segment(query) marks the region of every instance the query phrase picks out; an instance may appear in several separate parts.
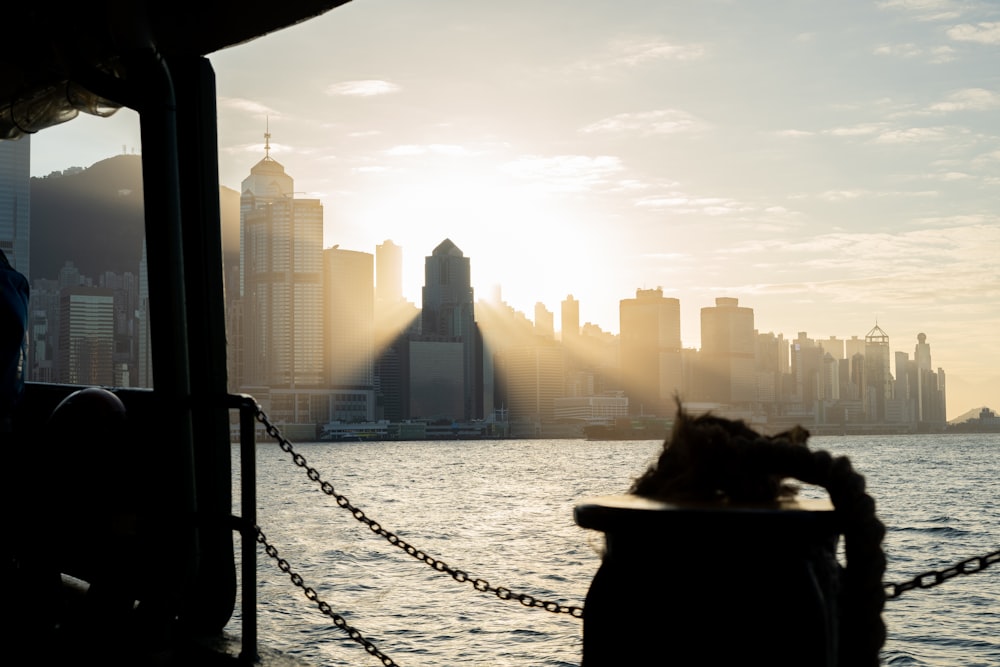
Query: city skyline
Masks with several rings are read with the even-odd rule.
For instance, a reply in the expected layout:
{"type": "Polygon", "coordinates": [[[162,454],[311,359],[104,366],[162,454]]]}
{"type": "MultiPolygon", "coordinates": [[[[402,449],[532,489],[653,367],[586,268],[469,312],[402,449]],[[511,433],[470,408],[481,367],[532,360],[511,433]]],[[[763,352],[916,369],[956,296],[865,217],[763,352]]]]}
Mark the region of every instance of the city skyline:
{"type": "MultiPolygon", "coordinates": [[[[500,283],[504,301],[529,314],[539,300],[555,313],[567,293],[580,300],[580,320],[618,333],[618,302],[641,289],[660,288],[680,301],[683,345],[700,347],[699,310],[724,295],[756,309],[758,329],[815,337],[863,335],[876,321],[898,345],[926,332],[935,349],[935,364],[949,371],[949,404],[956,411],[1000,403],[1000,353],[993,333],[1000,325],[1000,269],[994,255],[1000,239],[995,193],[1000,179],[1000,140],[991,124],[1000,103],[994,63],[1000,37],[1000,9],[948,1],[750,4],[711,2],[681,8],[644,3],[574,3],[570,20],[565,5],[483,7],[355,1],[314,21],[211,55],[219,83],[221,181],[233,189],[262,151],[264,130],[270,125],[273,155],[293,173],[304,196],[320,199],[325,209],[325,245],[369,251],[388,238],[405,250],[404,295],[418,304],[424,251],[449,237],[473,260],[473,284],[480,298],[500,283]]],[[[135,116],[123,111],[109,119],[82,118],[39,134],[33,146],[32,174],[90,164],[111,154],[139,148],[135,116]]]]}

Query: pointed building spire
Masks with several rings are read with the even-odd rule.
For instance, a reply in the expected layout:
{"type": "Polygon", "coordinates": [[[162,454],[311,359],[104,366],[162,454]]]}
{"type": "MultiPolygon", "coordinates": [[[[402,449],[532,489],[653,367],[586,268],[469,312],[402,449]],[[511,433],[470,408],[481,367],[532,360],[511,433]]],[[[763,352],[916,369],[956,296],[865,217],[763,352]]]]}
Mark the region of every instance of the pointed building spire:
{"type": "Polygon", "coordinates": [[[265,137],[265,159],[269,159],[269,152],[270,148],[269,141],[271,136],[269,130],[269,116],[266,116],[266,125],[264,137],[265,137]]]}

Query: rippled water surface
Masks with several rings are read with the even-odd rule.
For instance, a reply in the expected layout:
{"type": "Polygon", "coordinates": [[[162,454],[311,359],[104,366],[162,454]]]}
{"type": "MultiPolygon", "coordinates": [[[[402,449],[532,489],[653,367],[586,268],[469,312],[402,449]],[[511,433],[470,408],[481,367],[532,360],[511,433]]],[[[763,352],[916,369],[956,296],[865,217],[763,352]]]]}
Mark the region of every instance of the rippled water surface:
{"type": "MultiPolygon", "coordinates": [[[[601,535],[575,525],[572,508],[587,496],[623,493],[660,450],[660,441],[502,440],[446,442],[294,443],[295,451],[344,497],[384,527],[429,556],[495,585],[558,604],[581,606],[600,561],[601,535]]],[[[579,666],[582,644],[581,620],[503,600],[439,573],[373,533],[326,494],[275,444],[260,444],[257,450],[258,523],[279,554],[332,609],[400,666],[579,666]]],[[[889,561],[885,581],[900,582],[1000,548],[1000,434],[931,436],[813,437],[809,447],[847,456],[865,479],[888,531],[884,546],[889,561]]],[[[887,603],[884,616],[889,636],[882,655],[884,665],[1000,666],[1000,567],[999,563],[981,573],[956,577],[935,588],[911,591],[887,603]]],[[[381,664],[322,614],[260,550],[259,618],[261,643],[319,665],[376,665],[381,664]]]]}

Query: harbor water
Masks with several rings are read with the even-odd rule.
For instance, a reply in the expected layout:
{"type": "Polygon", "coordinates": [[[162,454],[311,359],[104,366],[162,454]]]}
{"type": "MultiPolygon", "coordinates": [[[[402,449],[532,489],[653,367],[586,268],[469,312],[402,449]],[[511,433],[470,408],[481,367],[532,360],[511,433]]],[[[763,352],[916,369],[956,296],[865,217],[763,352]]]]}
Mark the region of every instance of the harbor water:
{"type": "MultiPolygon", "coordinates": [[[[661,449],[660,441],[476,440],[436,442],[291,443],[310,468],[371,519],[432,558],[489,583],[548,602],[580,607],[600,562],[602,535],[575,525],[573,507],[589,496],[623,493],[661,449]]],[[[275,443],[260,443],[257,448],[258,524],[278,554],[331,609],[399,666],[567,667],[581,663],[582,620],[487,594],[436,570],[380,537],[344,509],[275,443]]],[[[809,448],[847,456],[865,479],[886,527],[887,582],[899,583],[1000,548],[1000,434],[812,437],[809,448]]],[[[1000,666],[1000,563],[979,573],[956,576],[933,588],[908,591],[886,603],[887,640],[881,657],[883,665],[1000,666]]],[[[381,665],[316,607],[263,550],[258,548],[259,643],[318,665],[381,665]]],[[[822,489],[803,487],[803,497],[824,497],[822,489]]],[[[670,600],[649,600],[650,614],[670,600]]],[[[628,637],[622,641],[663,641],[656,637],[628,637]]],[[[239,635],[238,614],[228,629],[239,635]]],[[[719,599],[719,614],[726,615],[726,601],[719,599]]]]}

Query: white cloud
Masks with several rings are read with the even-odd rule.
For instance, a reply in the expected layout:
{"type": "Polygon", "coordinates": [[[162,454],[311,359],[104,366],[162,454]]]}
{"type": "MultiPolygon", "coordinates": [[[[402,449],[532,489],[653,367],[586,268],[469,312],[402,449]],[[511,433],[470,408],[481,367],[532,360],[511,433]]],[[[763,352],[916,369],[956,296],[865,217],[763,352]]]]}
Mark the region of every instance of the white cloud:
{"type": "Polygon", "coordinates": [[[855,136],[865,136],[875,134],[881,131],[883,126],[879,124],[869,123],[850,126],[837,127],[825,131],[825,134],[842,137],[855,136]]]}
{"type": "Polygon", "coordinates": [[[560,155],[547,157],[539,156],[524,156],[500,166],[500,170],[515,177],[535,182],[545,188],[562,192],[577,192],[606,184],[609,178],[623,170],[620,158],[612,156],[560,155]]]}
{"type": "Polygon", "coordinates": [[[905,11],[911,13],[917,20],[928,21],[951,19],[957,18],[962,12],[959,4],[952,0],[885,0],[877,4],[880,8],[905,11]]]}
{"type": "Polygon", "coordinates": [[[429,155],[439,155],[451,157],[459,157],[471,155],[475,153],[461,145],[447,144],[410,144],[406,145],[398,145],[386,150],[385,154],[392,157],[405,157],[429,155]]]}
{"type": "Polygon", "coordinates": [[[631,39],[616,42],[612,44],[613,59],[617,62],[629,66],[635,66],[657,60],[691,60],[698,59],[704,56],[705,50],[701,45],[684,45],[674,44],[657,39],[631,39]]]}
{"type": "Polygon", "coordinates": [[[930,62],[935,63],[944,63],[953,61],[955,58],[955,49],[949,46],[938,46],[931,49],[931,53],[932,57],[930,62]]]}
{"type": "Polygon", "coordinates": [[[1000,95],[995,92],[981,88],[970,88],[961,90],[951,94],[946,101],[937,103],[930,107],[932,111],[985,110],[1000,108],[1000,95]]]}
{"type": "Polygon", "coordinates": [[[813,136],[814,133],[808,131],[793,129],[788,129],[786,130],[781,130],[774,132],[775,136],[794,138],[813,136]]]}
{"type": "Polygon", "coordinates": [[[326,94],[332,96],[337,95],[367,97],[388,94],[398,92],[401,88],[396,84],[382,80],[355,80],[331,84],[326,90],[326,94]]]}
{"type": "Polygon", "coordinates": [[[576,65],[577,69],[594,73],[600,73],[611,68],[636,67],[660,61],[688,61],[700,59],[705,55],[705,47],[699,44],[675,44],[653,37],[638,37],[613,41],[604,52],[576,65]]]}
{"type": "Polygon", "coordinates": [[[703,128],[703,123],[687,112],[671,109],[653,111],[624,113],[599,120],[583,127],[580,131],[586,133],[615,132],[632,132],[644,134],[664,134],[695,131],[703,128]]]}
{"type": "Polygon", "coordinates": [[[876,55],[892,56],[906,58],[911,58],[922,54],[924,51],[912,43],[903,43],[905,44],[883,45],[875,48],[872,52],[876,55]]]}
{"type": "Polygon", "coordinates": [[[220,96],[218,99],[218,105],[223,108],[252,114],[260,116],[267,116],[271,118],[281,118],[282,114],[276,110],[253,100],[242,98],[220,96]]]}
{"type": "Polygon", "coordinates": [[[917,127],[915,128],[889,130],[882,133],[874,140],[877,143],[890,144],[915,143],[929,141],[940,141],[946,139],[948,134],[944,128],[936,127],[917,127]]]}
{"type": "Polygon", "coordinates": [[[868,190],[831,190],[818,194],[819,198],[831,202],[850,200],[859,198],[871,194],[868,190]]]}
{"type": "Polygon", "coordinates": [[[954,40],[959,41],[967,41],[988,44],[1000,44],[1000,22],[981,22],[976,24],[962,24],[954,26],[947,31],[948,36],[954,40]]]}

